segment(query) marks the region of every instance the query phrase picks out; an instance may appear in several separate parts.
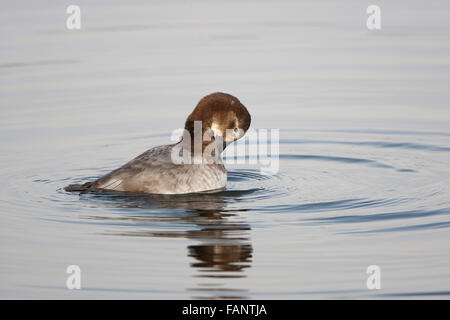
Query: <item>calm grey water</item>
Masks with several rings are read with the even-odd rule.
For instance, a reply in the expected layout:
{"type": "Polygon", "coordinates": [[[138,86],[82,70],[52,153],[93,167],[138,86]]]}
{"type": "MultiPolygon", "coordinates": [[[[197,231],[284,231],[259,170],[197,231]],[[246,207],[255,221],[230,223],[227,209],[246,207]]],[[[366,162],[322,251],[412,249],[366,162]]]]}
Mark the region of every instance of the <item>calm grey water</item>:
{"type": "Polygon", "coordinates": [[[135,298],[164,299],[231,298],[254,299],[345,298],[450,298],[450,7],[447,1],[378,1],[382,14],[382,30],[370,32],[365,25],[367,4],[356,1],[253,2],[191,1],[148,2],[122,1],[76,1],[82,11],[82,30],[69,32],[65,26],[67,1],[4,1],[0,13],[0,106],[1,110],[0,199],[0,298],[135,298]],[[175,196],[158,196],[66,193],[62,188],[69,184],[89,181],[113,169],[153,146],[170,143],[171,131],[180,127],[201,96],[219,90],[234,94],[248,107],[253,119],[252,128],[280,129],[280,172],[271,176],[261,174],[258,166],[230,165],[227,189],[221,193],[175,196]],[[82,290],[66,289],[66,267],[79,264],[82,272],[82,290]],[[381,269],[381,290],[366,289],[366,267],[377,264],[381,269]]]}

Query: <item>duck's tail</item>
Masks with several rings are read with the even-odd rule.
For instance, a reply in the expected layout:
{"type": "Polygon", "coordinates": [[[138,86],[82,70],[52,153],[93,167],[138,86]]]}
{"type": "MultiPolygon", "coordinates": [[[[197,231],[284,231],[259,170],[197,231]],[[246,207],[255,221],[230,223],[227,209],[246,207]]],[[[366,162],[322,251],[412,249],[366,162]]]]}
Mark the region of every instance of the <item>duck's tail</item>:
{"type": "Polygon", "coordinates": [[[84,191],[89,190],[93,183],[94,182],[86,182],[88,183],[80,184],[73,184],[68,186],[64,188],[64,190],[69,192],[84,191]]]}

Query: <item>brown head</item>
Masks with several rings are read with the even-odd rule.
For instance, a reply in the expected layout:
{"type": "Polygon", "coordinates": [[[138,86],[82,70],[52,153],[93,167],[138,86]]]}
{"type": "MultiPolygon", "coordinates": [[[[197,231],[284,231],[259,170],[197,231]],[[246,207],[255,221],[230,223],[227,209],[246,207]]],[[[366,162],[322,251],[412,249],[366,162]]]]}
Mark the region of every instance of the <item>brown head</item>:
{"type": "Polygon", "coordinates": [[[191,138],[198,137],[198,121],[201,121],[202,150],[212,141],[220,139],[223,141],[223,149],[229,144],[237,140],[243,136],[249,128],[251,121],[251,117],[245,106],[235,97],[225,93],[217,92],[206,96],[201,99],[194,110],[188,117],[185,124],[185,130],[190,133],[191,138]],[[197,121],[197,127],[194,125],[197,121]]]}

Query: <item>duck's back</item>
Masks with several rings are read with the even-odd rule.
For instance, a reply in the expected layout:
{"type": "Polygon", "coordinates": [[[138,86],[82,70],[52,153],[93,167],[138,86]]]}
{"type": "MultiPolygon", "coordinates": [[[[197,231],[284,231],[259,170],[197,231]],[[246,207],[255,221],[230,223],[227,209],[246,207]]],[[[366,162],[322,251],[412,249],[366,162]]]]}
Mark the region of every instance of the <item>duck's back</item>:
{"type": "Polygon", "coordinates": [[[89,186],[90,189],[109,190],[132,192],[139,192],[163,194],[175,194],[199,192],[223,188],[225,187],[227,178],[226,170],[223,164],[177,164],[173,163],[171,156],[173,145],[154,147],[117,169],[100,178],[89,186]]]}

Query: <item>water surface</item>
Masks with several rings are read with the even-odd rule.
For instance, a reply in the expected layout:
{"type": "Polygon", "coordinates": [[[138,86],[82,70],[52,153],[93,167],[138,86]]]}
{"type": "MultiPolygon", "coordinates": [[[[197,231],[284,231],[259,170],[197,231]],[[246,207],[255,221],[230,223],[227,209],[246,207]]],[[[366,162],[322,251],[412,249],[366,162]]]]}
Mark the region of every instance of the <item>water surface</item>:
{"type": "Polygon", "coordinates": [[[182,1],[159,2],[79,1],[82,11],[82,31],[65,30],[66,8],[71,3],[44,1],[37,3],[6,1],[0,13],[0,80],[1,136],[0,175],[3,185],[0,191],[0,297],[5,298],[116,298],[173,299],[221,298],[252,299],[347,298],[449,298],[450,284],[450,92],[450,33],[450,7],[446,1],[426,2],[415,1],[379,2],[383,15],[382,30],[374,32],[365,28],[365,5],[355,1],[256,2],[182,1]],[[93,180],[154,146],[170,143],[171,131],[180,127],[202,95],[219,90],[235,94],[252,113],[252,128],[280,128],[280,169],[275,175],[263,175],[257,165],[230,165],[227,189],[218,193],[173,196],[76,193],[64,192],[65,185],[93,180]],[[66,290],[66,267],[75,264],[82,269],[82,290],[66,290]],[[382,277],[380,290],[367,290],[367,266],[379,265],[382,277]]]}

